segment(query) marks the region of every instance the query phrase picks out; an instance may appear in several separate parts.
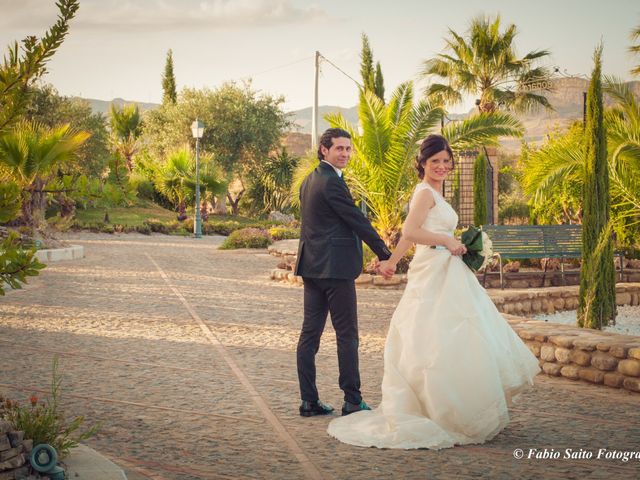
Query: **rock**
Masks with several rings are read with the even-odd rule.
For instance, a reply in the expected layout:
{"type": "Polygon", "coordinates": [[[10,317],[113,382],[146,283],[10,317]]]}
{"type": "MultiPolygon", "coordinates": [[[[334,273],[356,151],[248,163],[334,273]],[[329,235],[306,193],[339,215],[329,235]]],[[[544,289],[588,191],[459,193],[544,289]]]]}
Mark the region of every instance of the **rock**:
{"type": "Polygon", "coordinates": [[[31,453],[31,452],[33,448],[33,440],[29,439],[28,440],[24,440],[22,446],[23,452],[27,454],[31,453]]]}
{"type": "Polygon", "coordinates": [[[543,342],[541,343],[547,342],[548,338],[548,335],[539,333],[540,334],[536,334],[534,338],[536,341],[543,342]]]}
{"type": "Polygon", "coordinates": [[[545,361],[550,362],[555,361],[556,359],[555,352],[555,348],[551,345],[542,345],[540,354],[540,358],[545,361]]]}
{"type": "Polygon", "coordinates": [[[627,357],[627,353],[629,349],[629,347],[623,344],[615,344],[611,346],[609,351],[611,355],[612,355],[618,358],[622,358],[623,359],[627,357]]]}
{"type": "Polygon", "coordinates": [[[560,376],[561,374],[562,365],[552,362],[547,362],[542,365],[542,369],[546,374],[554,376],[560,376]]]}
{"type": "Polygon", "coordinates": [[[619,360],[612,356],[605,353],[600,352],[596,352],[592,354],[591,361],[591,365],[600,370],[607,371],[612,371],[616,369],[618,364],[619,360]]]}
{"type": "Polygon", "coordinates": [[[628,350],[628,357],[631,358],[640,360],[640,348],[632,348],[628,350]]]}
{"type": "Polygon", "coordinates": [[[561,374],[563,377],[576,380],[579,379],[579,373],[580,367],[572,365],[566,365],[561,368],[561,374]]]}
{"type": "Polygon", "coordinates": [[[371,284],[373,280],[373,276],[369,274],[363,273],[355,279],[355,285],[371,284]]]}
{"type": "Polygon", "coordinates": [[[295,219],[296,218],[292,215],[285,214],[278,211],[271,211],[267,219],[287,224],[292,223],[295,219]]]}
{"type": "Polygon", "coordinates": [[[573,349],[570,354],[570,360],[575,363],[581,366],[589,366],[591,363],[591,356],[589,353],[582,350],[573,349]]]}
{"type": "Polygon", "coordinates": [[[603,383],[605,373],[599,370],[592,368],[583,368],[585,369],[580,369],[579,374],[580,379],[588,381],[592,383],[600,384],[603,383]]]}
{"type": "Polygon", "coordinates": [[[565,300],[562,298],[554,298],[553,303],[554,308],[557,310],[564,310],[565,304],[565,300]]]}
{"type": "Polygon", "coordinates": [[[609,373],[605,373],[604,380],[604,385],[615,388],[620,388],[623,386],[623,382],[625,378],[623,375],[616,373],[611,372],[609,373]]]}
{"type": "Polygon", "coordinates": [[[0,471],[7,470],[15,468],[22,466],[25,462],[25,458],[23,454],[19,454],[19,455],[0,463],[0,471]]]}
{"type": "Polygon", "coordinates": [[[377,275],[373,277],[373,284],[376,285],[400,285],[401,281],[398,277],[394,275],[392,278],[388,279],[388,280],[381,276],[377,275]]]}
{"type": "Polygon", "coordinates": [[[22,453],[22,447],[21,445],[18,447],[9,449],[2,452],[0,452],[0,463],[8,460],[22,453]]]}
{"type": "Polygon", "coordinates": [[[625,389],[630,390],[636,392],[640,392],[640,379],[636,378],[625,378],[623,382],[623,385],[625,389]]]}
{"type": "Polygon", "coordinates": [[[573,346],[574,341],[580,338],[575,335],[571,336],[559,335],[549,336],[549,341],[554,344],[561,347],[568,348],[574,347],[573,346]]]}
{"type": "Polygon", "coordinates": [[[627,305],[631,303],[631,295],[628,293],[622,293],[616,295],[616,305],[620,306],[625,305],[627,305]]]}
{"type": "Polygon", "coordinates": [[[597,344],[601,342],[601,338],[595,337],[585,337],[583,338],[579,338],[574,341],[574,348],[579,348],[577,349],[588,351],[592,351],[596,350],[597,344]]]}
{"type": "Polygon", "coordinates": [[[598,350],[603,352],[607,352],[610,350],[611,344],[607,342],[602,342],[597,344],[597,348],[598,350]]]}
{"type": "Polygon", "coordinates": [[[632,359],[625,360],[621,360],[618,365],[618,371],[623,374],[629,376],[636,377],[640,377],[640,361],[632,359]]]}
{"type": "Polygon", "coordinates": [[[542,302],[540,299],[533,299],[531,303],[531,308],[533,313],[539,313],[543,311],[542,302]]]}
{"type": "Polygon", "coordinates": [[[0,419],[0,434],[3,434],[13,430],[14,429],[13,425],[9,422],[5,420],[0,419]]]}
{"type": "Polygon", "coordinates": [[[0,452],[8,450],[12,448],[9,440],[6,434],[7,433],[0,433],[0,452]]]}
{"type": "Polygon", "coordinates": [[[571,350],[566,348],[557,348],[555,352],[555,355],[558,362],[564,364],[568,364],[570,361],[571,350]]]}
{"type": "Polygon", "coordinates": [[[11,432],[7,433],[7,436],[10,442],[12,447],[17,447],[22,445],[22,442],[24,438],[24,431],[13,431],[15,432],[11,432]]]}
{"type": "Polygon", "coordinates": [[[531,341],[524,342],[530,350],[536,357],[540,357],[541,347],[541,343],[536,341],[531,342],[531,341]]]}

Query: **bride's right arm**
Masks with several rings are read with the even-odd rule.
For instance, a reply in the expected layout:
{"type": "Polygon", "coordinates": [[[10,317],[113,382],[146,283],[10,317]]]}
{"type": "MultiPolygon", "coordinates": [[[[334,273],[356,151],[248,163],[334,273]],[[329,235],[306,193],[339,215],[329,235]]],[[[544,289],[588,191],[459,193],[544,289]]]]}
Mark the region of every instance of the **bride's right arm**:
{"type": "Polygon", "coordinates": [[[402,238],[414,243],[424,245],[440,245],[444,246],[454,255],[460,255],[464,253],[465,249],[461,242],[454,237],[447,235],[433,232],[423,229],[422,227],[430,209],[436,204],[432,193],[428,189],[424,189],[416,193],[413,204],[411,207],[402,229],[402,238]]]}

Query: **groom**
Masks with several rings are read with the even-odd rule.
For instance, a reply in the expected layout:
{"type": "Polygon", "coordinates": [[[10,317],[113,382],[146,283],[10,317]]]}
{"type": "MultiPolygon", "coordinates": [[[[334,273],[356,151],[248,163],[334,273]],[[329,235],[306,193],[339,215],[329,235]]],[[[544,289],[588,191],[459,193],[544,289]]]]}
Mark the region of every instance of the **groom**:
{"type": "Polygon", "coordinates": [[[319,165],[304,181],[300,189],[301,214],[302,224],[295,274],[304,277],[304,318],[297,349],[297,366],[302,402],[299,410],[301,415],[306,417],[331,413],[334,408],[321,402],[317,392],[315,358],[329,311],[337,339],[339,372],[339,385],[344,393],[343,415],[370,408],[362,401],[358,363],[358,336],[355,280],[363,269],[362,239],[382,261],[388,259],[391,253],[365,216],[356,206],[342,176],[342,171],[347,165],[352,153],[351,137],[347,131],[331,127],[320,138],[318,151],[319,165]]]}

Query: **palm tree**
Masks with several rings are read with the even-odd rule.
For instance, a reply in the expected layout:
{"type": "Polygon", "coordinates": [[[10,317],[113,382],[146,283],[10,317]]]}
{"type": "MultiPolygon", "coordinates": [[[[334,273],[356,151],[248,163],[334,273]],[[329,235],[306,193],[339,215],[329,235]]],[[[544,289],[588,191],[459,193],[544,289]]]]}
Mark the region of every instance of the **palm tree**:
{"type": "MultiPolygon", "coordinates": [[[[630,37],[632,41],[640,41],[640,25],[632,30],[630,37]]],[[[629,52],[635,55],[640,55],[640,42],[629,47],[629,52]]],[[[629,72],[633,75],[640,75],[640,65],[637,65],[629,72]]]]}
{"type": "Polygon", "coordinates": [[[111,103],[110,110],[111,142],[113,151],[116,157],[115,172],[116,180],[120,183],[119,163],[118,158],[124,159],[127,170],[130,174],[133,169],[133,158],[138,152],[140,147],[138,139],[141,133],[141,121],[138,107],[134,104],[129,105],[125,105],[120,109],[111,103]]]}
{"type": "Polygon", "coordinates": [[[528,91],[526,86],[536,82],[543,82],[549,80],[551,74],[547,68],[533,66],[541,59],[549,55],[548,51],[542,50],[531,51],[521,58],[517,57],[513,43],[517,32],[516,26],[512,24],[507,26],[504,32],[500,33],[500,15],[493,19],[480,16],[473,19],[465,38],[449,28],[449,38],[445,39],[447,49],[449,53],[440,54],[435,58],[425,61],[421,75],[428,78],[439,77],[447,83],[432,83],[427,90],[427,96],[439,103],[450,106],[461,102],[464,94],[475,95],[479,100],[479,112],[495,112],[500,106],[517,111],[529,111],[541,106],[550,109],[550,104],[544,96],[528,91]]]}
{"type": "MultiPolygon", "coordinates": [[[[174,152],[169,156],[165,165],[160,168],[156,175],[155,182],[156,188],[176,206],[178,213],[178,220],[183,222],[187,217],[186,211],[187,204],[195,198],[196,179],[195,170],[195,160],[192,152],[187,147],[174,152]]],[[[202,197],[201,211],[207,216],[206,203],[209,197],[226,192],[227,185],[222,179],[222,175],[214,166],[211,157],[205,155],[201,157],[200,176],[200,182],[202,197]]]]}
{"type": "MultiPolygon", "coordinates": [[[[386,105],[372,92],[362,92],[359,108],[359,117],[362,127],[361,135],[339,114],[332,114],[325,117],[331,126],[346,129],[351,135],[355,153],[345,172],[345,177],[355,198],[363,200],[370,211],[373,225],[388,245],[393,246],[397,241],[415,178],[413,163],[421,140],[440,123],[444,110],[424,99],[413,105],[413,82],[402,83],[393,93],[390,102],[386,105]]],[[[481,113],[461,122],[448,124],[442,131],[454,150],[460,150],[476,144],[496,145],[498,136],[522,136],[523,129],[519,121],[505,113],[481,113]]],[[[301,182],[318,163],[309,157],[302,160],[296,172],[292,192],[296,199],[301,182]]]]}
{"type": "Polygon", "coordinates": [[[0,164],[5,172],[13,179],[22,190],[23,194],[22,203],[22,215],[24,223],[40,228],[44,223],[44,211],[46,207],[47,192],[45,188],[55,175],[57,167],[74,158],[76,153],[91,135],[87,132],[74,130],[68,124],[53,128],[49,128],[36,122],[23,122],[18,124],[13,131],[0,136],[0,164]]]}
{"type": "MultiPolygon", "coordinates": [[[[608,168],[611,185],[612,215],[619,238],[627,237],[624,232],[629,228],[640,224],[640,105],[628,86],[613,77],[605,77],[604,90],[615,102],[613,107],[604,112],[604,121],[607,133],[608,155],[608,168]]],[[[525,194],[531,197],[532,207],[540,209],[551,203],[558,205],[563,212],[562,218],[542,218],[551,221],[582,223],[582,201],[585,172],[585,159],[583,147],[584,135],[582,123],[576,123],[564,135],[553,135],[548,142],[537,150],[527,151],[524,156],[524,165],[521,180],[525,194]]]]}

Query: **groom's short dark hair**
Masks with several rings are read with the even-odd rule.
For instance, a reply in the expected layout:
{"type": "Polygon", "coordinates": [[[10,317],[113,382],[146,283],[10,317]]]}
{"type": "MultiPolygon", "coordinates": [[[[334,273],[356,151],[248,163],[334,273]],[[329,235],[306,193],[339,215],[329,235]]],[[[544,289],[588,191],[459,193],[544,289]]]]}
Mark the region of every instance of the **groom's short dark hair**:
{"type": "Polygon", "coordinates": [[[351,135],[345,130],[338,128],[328,128],[322,135],[319,141],[318,149],[317,154],[319,160],[324,160],[324,156],[321,151],[321,145],[328,149],[330,149],[333,143],[333,138],[342,138],[340,137],[351,139],[351,135]]]}

